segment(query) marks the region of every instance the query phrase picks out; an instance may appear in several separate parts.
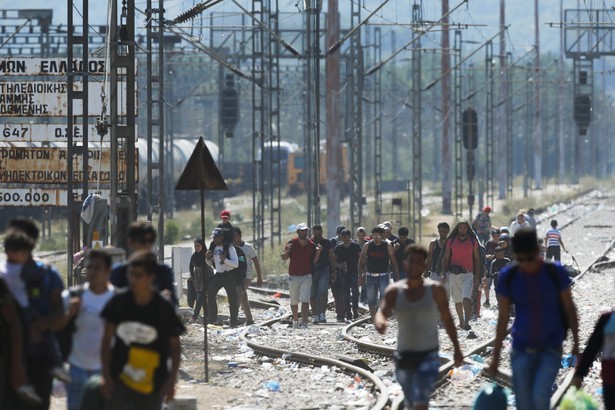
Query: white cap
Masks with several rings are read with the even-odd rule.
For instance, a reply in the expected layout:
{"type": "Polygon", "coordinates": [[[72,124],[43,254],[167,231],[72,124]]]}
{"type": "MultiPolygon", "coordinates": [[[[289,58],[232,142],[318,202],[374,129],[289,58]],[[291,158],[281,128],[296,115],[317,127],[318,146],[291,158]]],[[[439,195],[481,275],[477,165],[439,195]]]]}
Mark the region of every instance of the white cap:
{"type": "Polygon", "coordinates": [[[296,227],[296,231],[308,230],[309,229],[307,225],[308,224],[303,223],[299,223],[296,227]]]}

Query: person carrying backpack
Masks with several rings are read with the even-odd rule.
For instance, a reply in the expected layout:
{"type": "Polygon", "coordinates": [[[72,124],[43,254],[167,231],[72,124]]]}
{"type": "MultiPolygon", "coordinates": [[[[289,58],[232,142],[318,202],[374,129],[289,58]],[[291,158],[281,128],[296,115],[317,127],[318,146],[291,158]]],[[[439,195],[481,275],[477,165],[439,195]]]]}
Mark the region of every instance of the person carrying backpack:
{"type": "Polygon", "coordinates": [[[78,410],[85,385],[90,377],[100,374],[101,370],[100,350],[105,324],[100,315],[107,303],[115,294],[113,286],[109,282],[112,261],[110,255],[102,250],[91,250],[86,255],[85,261],[86,283],[76,288],[64,291],[63,295],[66,308],[63,323],[63,331],[57,335],[61,346],[68,356],[67,361],[70,366],[70,376],[71,380],[67,385],[67,410],[78,410]],[[67,346],[62,347],[63,340],[67,340],[67,346]],[[66,338],[59,335],[66,334],[66,338]]]}
{"type": "Polygon", "coordinates": [[[568,328],[572,330],[573,342],[572,354],[578,356],[578,320],[570,289],[571,281],[566,271],[560,266],[544,262],[539,256],[539,249],[536,230],[532,228],[523,228],[518,230],[512,240],[512,246],[517,262],[501,271],[496,290],[499,306],[499,311],[492,362],[487,370],[489,374],[495,375],[498,369],[502,345],[507,330],[511,305],[516,305],[516,315],[512,330],[512,347],[511,360],[513,388],[516,399],[517,408],[521,410],[538,410],[549,409],[553,383],[561,365],[562,347],[568,328]]]}
{"type": "Polygon", "coordinates": [[[29,220],[20,220],[19,226],[13,226],[4,238],[6,261],[0,264],[0,277],[4,279],[18,310],[24,334],[25,365],[27,377],[40,401],[38,405],[30,405],[34,403],[18,391],[9,391],[6,400],[2,405],[8,409],[49,409],[53,378],[68,381],[69,376],[62,366],[63,362],[54,332],[59,330],[62,313],[62,297],[63,283],[57,271],[49,266],[34,260],[32,253],[38,238],[38,228],[29,220]]]}

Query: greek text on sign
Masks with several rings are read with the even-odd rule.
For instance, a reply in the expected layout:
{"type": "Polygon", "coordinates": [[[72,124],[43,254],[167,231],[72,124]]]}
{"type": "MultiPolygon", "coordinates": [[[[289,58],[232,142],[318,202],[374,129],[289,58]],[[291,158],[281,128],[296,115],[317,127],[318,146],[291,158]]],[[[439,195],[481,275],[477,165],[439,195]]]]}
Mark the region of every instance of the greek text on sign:
{"type": "MultiPolygon", "coordinates": [[[[39,183],[56,184],[66,184],[68,180],[67,175],[67,149],[54,147],[0,147],[0,183],[18,183],[35,184],[39,183]]],[[[88,149],[88,180],[92,182],[99,182],[103,184],[110,184],[111,180],[110,165],[110,149],[106,148],[101,150],[95,149],[88,149]]],[[[74,163],[72,180],[77,183],[83,181],[82,162],[78,156],[74,163]]],[[[119,182],[126,182],[124,151],[119,151],[119,162],[125,167],[119,170],[118,177],[119,182]]]]}
{"type": "MultiPolygon", "coordinates": [[[[10,81],[8,82],[0,82],[0,116],[11,116],[20,117],[39,116],[43,117],[54,116],[66,116],[68,111],[68,98],[67,94],[68,88],[67,82],[53,81],[10,81]]],[[[91,116],[99,116],[102,110],[101,92],[102,84],[98,82],[88,82],[88,110],[91,116]]],[[[83,115],[81,102],[76,100],[73,109],[73,115],[83,115]]],[[[74,91],[83,91],[82,83],[76,81],[74,91]]],[[[126,82],[121,82],[119,86],[124,94],[126,93],[126,82]]],[[[124,106],[118,115],[126,115],[124,106]]],[[[110,90],[106,90],[108,96],[110,90]]]]}
{"type": "MultiPolygon", "coordinates": [[[[65,75],[68,71],[69,66],[66,59],[58,58],[30,58],[10,57],[10,58],[0,58],[0,75],[5,76],[14,76],[18,75],[25,76],[50,76],[65,75]]],[[[106,68],[105,59],[89,59],[86,67],[82,59],[74,59],[70,67],[72,72],[81,73],[88,72],[89,74],[104,75],[106,68]]]]}
{"type": "MultiPolygon", "coordinates": [[[[0,141],[5,142],[67,142],[67,124],[0,124],[0,141]]],[[[90,141],[100,142],[100,137],[97,132],[94,123],[88,126],[88,137],[90,141]]],[[[81,141],[83,137],[83,127],[80,125],[74,125],[73,130],[73,137],[74,141],[81,141]]],[[[109,141],[108,133],[104,140],[109,141]]]]}
{"type": "MultiPolygon", "coordinates": [[[[67,206],[68,190],[57,188],[41,189],[27,189],[0,188],[0,206],[67,206]]],[[[82,192],[80,189],[73,192],[73,197],[75,201],[80,201],[82,192]]],[[[101,195],[105,198],[110,198],[110,190],[102,190],[101,195]]]]}
{"type": "MultiPolygon", "coordinates": [[[[0,142],[67,142],[67,124],[33,124],[21,123],[19,124],[0,124],[0,142]]],[[[89,142],[100,142],[100,138],[94,124],[87,125],[88,133],[89,142]]],[[[73,130],[73,141],[82,141],[84,134],[82,125],[74,125],[73,130]]],[[[110,138],[110,133],[103,138],[103,142],[109,142],[110,138]]],[[[135,124],[135,134],[137,134],[137,129],[135,124]]]]}

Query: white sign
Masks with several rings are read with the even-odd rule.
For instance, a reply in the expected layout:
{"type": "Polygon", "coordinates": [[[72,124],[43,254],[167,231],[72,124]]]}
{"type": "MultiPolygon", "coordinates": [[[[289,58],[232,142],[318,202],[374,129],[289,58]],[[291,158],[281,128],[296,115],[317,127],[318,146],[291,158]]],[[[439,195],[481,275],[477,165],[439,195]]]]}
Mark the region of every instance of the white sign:
{"type": "MultiPolygon", "coordinates": [[[[67,142],[67,124],[32,124],[22,123],[20,124],[0,124],[0,142],[67,142]]],[[[94,124],[87,125],[89,141],[99,143],[100,139],[94,124]]],[[[73,130],[73,140],[77,142],[81,142],[84,134],[82,125],[74,125],[73,130]]],[[[110,142],[110,132],[103,137],[103,142],[110,142]]],[[[137,135],[137,128],[135,124],[135,135],[137,135]]]]}
{"type": "MultiPolygon", "coordinates": [[[[31,117],[66,116],[68,111],[67,107],[68,103],[68,83],[64,81],[6,81],[0,83],[0,116],[19,117],[31,117]]],[[[101,93],[102,83],[96,82],[88,82],[88,109],[89,115],[100,116],[102,109],[101,93]]],[[[78,116],[83,114],[81,104],[77,99],[73,107],[73,115],[78,116]]],[[[84,85],[80,82],[75,82],[74,91],[82,91],[84,85]]],[[[123,96],[126,92],[126,82],[118,84],[123,96]]],[[[120,107],[118,115],[126,115],[125,107],[120,107]]],[[[135,112],[137,106],[135,92],[135,112]]],[[[105,93],[109,95],[108,88],[105,93]]]]}
{"type": "MultiPolygon", "coordinates": [[[[41,189],[30,189],[0,188],[0,206],[67,206],[68,202],[68,190],[57,188],[41,189]]],[[[81,197],[82,190],[77,190],[73,192],[74,194],[74,200],[79,201],[81,197]]],[[[103,198],[110,198],[110,190],[102,190],[101,194],[103,198]]]]}
{"type": "Polygon", "coordinates": [[[97,241],[93,241],[92,244],[92,248],[90,249],[102,249],[104,247],[103,243],[104,242],[99,240],[97,241]]]}
{"type": "MultiPolygon", "coordinates": [[[[11,57],[7,58],[0,58],[0,76],[54,76],[65,75],[68,71],[69,66],[66,59],[58,58],[34,58],[11,57]]],[[[106,64],[104,59],[96,58],[88,59],[87,67],[84,63],[82,59],[73,59],[70,72],[81,73],[87,72],[96,75],[104,75],[106,68],[106,64]]]]}

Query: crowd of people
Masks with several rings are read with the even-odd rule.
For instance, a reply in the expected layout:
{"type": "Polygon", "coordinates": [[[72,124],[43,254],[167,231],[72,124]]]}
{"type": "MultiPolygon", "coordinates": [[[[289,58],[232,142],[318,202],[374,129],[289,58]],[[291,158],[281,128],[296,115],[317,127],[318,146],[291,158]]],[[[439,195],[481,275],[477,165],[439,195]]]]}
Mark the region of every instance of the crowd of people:
{"type": "MultiPolygon", "coordinates": [[[[514,315],[511,362],[517,409],[548,409],[551,387],[560,366],[563,342],[569,329],[572,335],[574,356],[579,354],[578,321],[567,272],[559,263],[564,246],[556,219],[539,239],[532,210],[519,212],[509,227],[493,227],[490,220],[490,208],[486,207],[472,223],[463,221],[452,228],[445,221],[437,225],[437,238],[425,248],[415,243],[404,225],[393,234],[392,224],[387,220],[368,231],[360,226],[354,233],[340,224],[333,238],[324,239],[322,225],[297,224],[296,237],[286,243],[280,258],[287,260],[293,329],[327,322],[329,288],[334,297],[336,323],[359,319],[361,302],[367,306],[376,330],[384,334],[390,314],[396,313],[399,329],[395,359],[397,379],[403,390],[408,408],[426,409],[438,374],[438,328],[444,328],[453,345],[455,365],[463,363],[458,332],[472,339],[471,323],[481,317],[481,307],[499,309],[494,349],[488,373],[496,375],[510,317],[514,315]],[[451,299],[456,318],[449,311],[451,299]]],[[[136,222],[128,227],[128,245],[132,254],[127,262],[112,266],[111,256],[103,250],[91,250],[85,254],[85,283],[66,290],[58,271],[33,256],[39,232],[37,226],[28,219],[15,219],[4,236],[5,259],[0,265],[0,338],[5,354],[0,356],[3,371],[0,377],[0,401],[3,409],[49,409],[53,378],[67,383],[67,409],[161,408],[163,402],[173,398],[179,367],[181,347],[180,336],[186,330],[177,314],[178,301],[172,270],[151,252],[157,235],[150,223],[136,222]]],[[[231,212],[224,210],[208,246],[202,238],[195,239],[188,284],[188,303],[193,307],[191,321],[235,327],[240,325],[239,308],[243,308],[246,326],[254,323],[246,290],[255,278],[259,287],[263,279],[255,248],[243,240],[241,229],[230,224],[231,212]],[[230,316],[227,322],[219,320],[216,294],[223,287],[228,297],[230,316]]],[[[601,318],[590,341],[587,352],[576,371],[575,384],[580,385],[601,346],[610,346],[614,319],[610,313],[601,318]]],[[[614,405],[615,389],[605,385],[605,400],[614,405]]]]}

